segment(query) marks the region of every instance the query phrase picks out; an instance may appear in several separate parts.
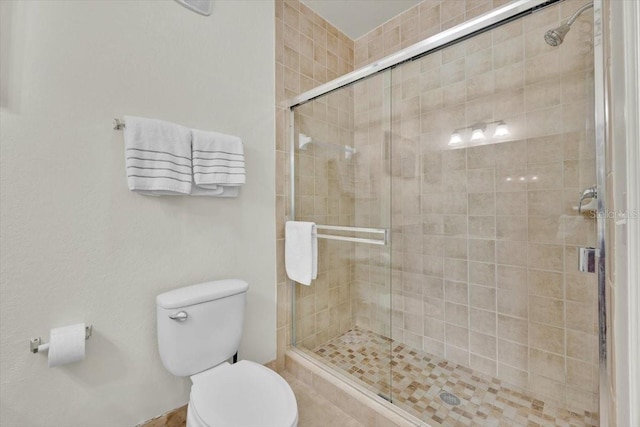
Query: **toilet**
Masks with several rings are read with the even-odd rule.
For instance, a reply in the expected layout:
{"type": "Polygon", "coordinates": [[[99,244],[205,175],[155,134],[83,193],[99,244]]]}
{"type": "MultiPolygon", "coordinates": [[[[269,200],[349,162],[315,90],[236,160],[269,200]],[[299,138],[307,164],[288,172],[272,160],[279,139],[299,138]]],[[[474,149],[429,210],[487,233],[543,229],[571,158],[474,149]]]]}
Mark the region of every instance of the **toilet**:
{"type": "Polygon", "coordinates": [[[241,280],[232,279],[204,283],[177,289],[157,296],[157,327],[159,351],[163,364],[168,371],[177,376],[189,376],[192,382],[187,417],[187,427],[296,427],[298,419],[297,402],[289,385],[281,376],[260,364],[245,360],[232,364],[228,362],[237,352],[242,334],[245,303],[248,284],[241,280]]]}

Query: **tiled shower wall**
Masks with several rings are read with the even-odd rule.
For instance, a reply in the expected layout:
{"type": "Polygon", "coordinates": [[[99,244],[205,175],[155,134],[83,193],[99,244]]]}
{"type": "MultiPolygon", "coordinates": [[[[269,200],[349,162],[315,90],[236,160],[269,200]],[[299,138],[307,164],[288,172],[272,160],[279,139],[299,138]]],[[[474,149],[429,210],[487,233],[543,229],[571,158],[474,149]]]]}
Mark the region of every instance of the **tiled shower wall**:
{"type": "MultiPolygon", "coordinates": [[[[380,170],[392,176],[392,321],[384,323],[385,303],[375,304],[384,270],[379,263],[359,256],[355,278],[359,299],[355,302],[357,325],[383,334],[389,328],[394,339],[500,378],[569,408],[597,411],[597,314],[596,275],[577,272],[577,247],[595,245],[595,220],[588,214],[579,216],[574,209],[582,189],[595,184],[591,13],[584,14],[560,48],[551,48],[544,43],[543,32],[556,26],[585,2],[568,1],[391,71],[391,136],[380,134],[381,153],[391,138],[392,162],[389,170],[378,160],[380,170]],[[505,119],[512,133],[508,141],[452,150],[446,143],[456,128],[505,119]]],[[[440,16],[457,23],[465,17],[462,5],[424,3],[356,42],[355,58],[367,62],[382,55],[380,45],[400,46],[387,31],[414,34],[415,22],[424,22],[423,10],[439,10],[440,16]],[[460,13],[451,19],[453,7],[460,13]]],[[[374,112],[371,126],[380,130],[380,109],[389,108],[378,85],[369,85],[369,92],[355,91],[356,148],[360,150],[358,163],[369,163],[362,133],[372,131],[362,124],[374,112]]],[[[360,224],[385,207],[356,197],[356,223],[360,224]]]]}
{"type": "MultiPolygon", "coordinates": [[[[284,224],[289,214],[289,161],[288,116],[284,103],[288,99],[353,70],[353,41],[297,0],[275,0],[276,41],[276,178],[276,206],[277,234],[276,238],[277,264],[277,350],[276,368],[284,369],[284,353],[291,340],[291,288],[286,277],[284,266],[284,224]]],[[[329,183],[329,169],[327,165],[314,166],[313,175],[321,182],[329,183]]],[[[310,302],[315,296],[315,286],[308,289],[306,304],[302,311],[309,316],[316,312],[315,301],[312,308],[310,302]]],[[[323,113],[319,108],[313,112],[320,114],[320,121],[326,122],[329,114],[334,114],[326,106],[323,113]]],[[[320,189],[318,203],[327,203],[327,214],[330,206],[328,198],[323,196],[326,189],[320,189]]],[[[335,273],[326,274],[326,282],[335,283],[335,273]]],[[[318,305],[319,311],[323,311],[325,296],[320,296],[318,305]]],[[[310,187],[306,187],[305,191],[312,191],[310,187]]],[[[320,319],[319,325],[325,321],[320,319]]]]}
{"type": "MultiPolygon", "coordinates": [[[[296,152],[296,190],[295,199],[296,219],[300,221],[310,221],[318,224],[354,226],[354,171],[352,159],[345,155],[344,146],[353,146],[353,88],[346,88],[296,108],[295,125],[295,141],[299,143],[299,133],[312,138],[312,142],[296,152]]],[[[296,341],[298,346],[311,349],[339,335],[353,326],[352,287],[354,260],[354,244],[349,242],[318,239],[318,276],[311,286],[296,285],[295,303],[296,341]]]]}

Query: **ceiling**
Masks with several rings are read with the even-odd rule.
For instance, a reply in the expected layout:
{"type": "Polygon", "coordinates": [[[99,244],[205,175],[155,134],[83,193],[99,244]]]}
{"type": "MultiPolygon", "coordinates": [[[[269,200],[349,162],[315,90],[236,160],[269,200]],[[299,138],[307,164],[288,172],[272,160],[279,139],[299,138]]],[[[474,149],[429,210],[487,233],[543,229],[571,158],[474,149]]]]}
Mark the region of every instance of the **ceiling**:
{"type": "Polygon", "coordinates": [[[421,2],[423,0],[300,0],[303,3],[349,37],[354,40],[362,36],[375,28],[408,9],[421,2]]]}

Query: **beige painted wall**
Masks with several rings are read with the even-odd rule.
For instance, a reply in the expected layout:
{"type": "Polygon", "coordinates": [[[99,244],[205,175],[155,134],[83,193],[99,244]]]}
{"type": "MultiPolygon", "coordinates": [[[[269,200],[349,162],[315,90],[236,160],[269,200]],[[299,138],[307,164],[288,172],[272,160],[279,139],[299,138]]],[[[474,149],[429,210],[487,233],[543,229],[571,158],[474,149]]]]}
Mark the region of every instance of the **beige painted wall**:
{"type": "Polygon", "coordinates": [[[276,358],[275,282],[274,77],[274,4],[266,1],[215,1],[211,17],[196,15],[172,1],[2,2],[1,222],[1,425],[6,426],[131,426],[187,403],[190,381],[171,376],[161,365],[156,342],[154,296],[170,289],[212,279],[235,277],[246,279],[250,285],[240,357],[264,363],[276,358]],[[240,135],[246,147],[248,182],[237,199],[144,197],[128,191],[125,177],[122,134],[111,129],[111,119],[127,114],[155,117],[195,127],[240,135]],[[85,321],[94,325],[94,335],[87,344],[87,359],[79,364],[48,369],[45,356],[29,354],[27,343],[32,336],[48,337],[49,328],[85,321]]]}

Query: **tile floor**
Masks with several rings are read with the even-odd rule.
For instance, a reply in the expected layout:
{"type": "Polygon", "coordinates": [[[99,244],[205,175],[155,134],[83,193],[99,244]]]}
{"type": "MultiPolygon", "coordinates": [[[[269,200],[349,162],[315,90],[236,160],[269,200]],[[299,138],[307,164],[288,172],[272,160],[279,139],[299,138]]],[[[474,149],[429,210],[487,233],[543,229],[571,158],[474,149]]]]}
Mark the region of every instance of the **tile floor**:
{"type": "Polygon", "coordinates": [[[563,426],[598,426],[598,413],[577,413],[555,407],[551,404],[534,398],[520,389],[510,386],[495,378],[475,372],[468,368],[407,347],[388,338],[365,330],[355,328],[314,349],[314,353],[322,358],[324,362],[349,374],[370,389],[387,396],[391,393],[394,403],[418,418],[434,426],[563,426]],[[447,405],[438,397],[442,391],[450,392],[460,398],[461,404],[457,406],[447,405]],[[391,382],[387,371],[392,351],[393,378],[391,382]]]}

